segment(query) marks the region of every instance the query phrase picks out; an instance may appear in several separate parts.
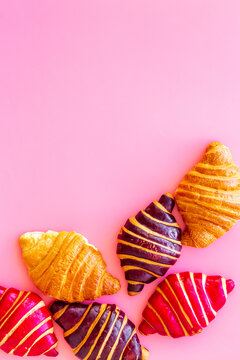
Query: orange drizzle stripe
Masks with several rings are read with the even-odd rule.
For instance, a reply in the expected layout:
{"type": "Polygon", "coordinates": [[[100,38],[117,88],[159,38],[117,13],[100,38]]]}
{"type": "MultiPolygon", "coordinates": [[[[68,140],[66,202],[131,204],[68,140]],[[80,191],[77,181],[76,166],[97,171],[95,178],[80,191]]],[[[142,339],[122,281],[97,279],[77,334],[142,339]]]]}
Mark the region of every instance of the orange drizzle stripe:
{"type": "Polygon", "coordinates": [[[58,319],[63,315],[70,305],[66,305],[65,307],[57,312],[53,315],[53,319],[56,320],[58,319]]]}
{"type": "Polygon", "coordinates": [[[76,355],[88,339],[95,326],[96,326],[99,320],[106,309],[107,308],[107,304],[103,304],[105,305],[101,305],[99,313],[96,318],[91,325],[88,330],[87,333],[84,338],[78,346],[73,349],[73,353],[76,355]]]}
{"type": "Polygon", "coordinates": [[[156,316],[160,321],[166,333],[170,338],[171,336],[168,329],[166,325],[160,316],[150,303],[148,303],[147,306],[148,307],[153,311],[156,316]]]}
{"type": "Polygon", "coordinates": [[[122,254],[118,254],[118,257],[121,259],[131,259],[155,266],[166,267],[168,268],[172,266],[170,263],[170,265],[166,264],[163,264],[159,262],[155,262],[150,260],[138,257],[131,255],[122,254]]]}
{"type": "Polygon", "coordinates": [[[112,356],[117,346],[123,330],[128,320],[125,314],[123,321],[123,322],[120,329],[114,344],[112,347],[110,352],[106,360],[111,360],[112,358],[112,356]]]}
{"type": "Polygon", "coordinates": [[[161,276],[157,274],[145,269],[138,266],[134,266],[126,265],[122,267],[124,271],[133,270],[137,270],[135,269],[139,270],[144,271],[154,276],[159,278],[161,276]]]}
{"type": "Polygon", "coordinates": [[[126,343],[123,350],[122,351],[121,355],[119,359],[120,360],[122,360],[124,352],[126,348],[132,339],[135,334],[136,334],[136,330],[134,329],[132,333],[126,343]]]}
{"type": "Polygon", "coordinates": [[[1,319],[1,323],[3,321],[5,317],[9,314],[18,302],[20,298],[24,293],[24,291],[20,291],[17,297],[10,308],[8,310],[1,319]]]}
{"type": "Polygon", "coordinates": [[[181,325],[183,331],[185,335],[185,336],[189,336],[189,332],[188,334],[187,330],[182,323],[178,315],[173,306],[167,297],[159,287],[156,288],[157,290],[166,301],[169,305],[176,316],[180,325],[181,325]]]}
{"type": "Polygon", "coordinates": [[[84,358],[83,360],[87,360],[91,355],[98,341],[106,326],[111,315],[111,310],[110,310],[108,315],[107,316],[107,317],[98,334],[92,346],[91,347],[90,351],[88,353],[84,358]]]}
{"type": "Polygon", "coordinates": [[[128,280],[126,281],[130,284],[136,285],[141,284],[145,285],[146,283],[140,281],[128,280]]]}
{"type": "Polygon", "coordinates": [[[43,325],[49,321],[51,320],[51,316],[49,316],[49,317],[45,319],[31,330],[17,345],[16,347],[9,352],[9,354],[13,354],[16,349],[21,345],[36,331],[43,325]]]}
{"type": "Polygon", "coordinates": [[[116,309],[116,316],[113,322],[113,323],[110,328],[107,335],[104,340],[97,356],[96,359],[97,360],[101,357],[102,351],[104,350],[105,344],[106,344],[108,340],[111,335],[112,331],[119,316],[120,310],[117,306],[116,309]]]}
{"type": "Polygon", "coordinates": [[[27,292],[25,296],[18,304],[18,306],[17,304],[13,310],[12,308],[12,311],[0,326],[0,330],[12,315],[20,306],[30,294],[32,292],[28,292],[28,294],[27,292]]]}
{"type": "MultiPolygon", "coordinates": [[[[130,235],[135,237],[146,241],[152,244],[158,245],[158,246],[163,248],[169,250],[178,254],[180,254],[180,252],[176,250],[174,250],[166,246],[161,244],[148,239],[142,236],[136,234],[124,227],[122,229],[127,233],[130,235]]],[[[181,245],[180,242],[179,245],[181,245]]]]}
{"type": "Polygon", "coordinates": [[[93,304],[90,304],[86,310],[85,311],[85,312],[82,317],[77,324],[76,324],[71,328],[68,330],[64,332],[64,337],[66,337],[70,335],[75,331],[77,330],[84,320],[90,311],[92,307],[93,304]]]}
{"type": "Polygon", "coordinates": [[[128,242],[118,238],[118,243],[119,243],[132,247],[140,249],[145,252],[160,256],[165,257],[172,259],[177,260],[177,257],[172,256],[164,253],[151,250],[145,248],[139,245],[136,245],[132,243],[128,242]]]}
{"type": "MultiPolygon", "coordinates": [[[[54,331],[53,328],[49,328],[51,329],[48,329],[43,333],[35,340],[31,346],[23,356],[23,357],[28,356],[29,353],[35,344],[39,341],[44,337],[50,334],[53,334],[54,331]]],[[[54,344],[54,347],[58,346],[57,345],[57,344],[58,343],[54,344]]],[[[50,350],[49,348],[46,352],[50,351],[50,350]]]]}
{"type": "Polygon", "coordinates": [[[129,218],[130,223],[139,228],[150,234],[151,234],[159,238],[167,240],[171,242],[179,245],[181,244],[180,241],[173,240],[165,236],[151,230],[147,227],[141,224],[137,221],[135,217],[131,217],[133,218],[129,218]]]}
{"type": "Polygon", "coordinates": [[[147,217],[152,220],[160,224],[166,225],[167,226],[179,228],[179,226],[176,222],[174,223],[170,223],[162,221],[154,217],[149,214],[144,210],[140,211],[147,217]]]}
{"type": "Polygon", "coordinates": [[[208,318],[207,316],[203,305],[200,298],[199,294],[197,290],[196,284],[194,278],[194,276],[192,272],[190,272],[190,278],[192,282],[194,289],[195,292],[202,312],[206,323],[208,326],[209,322],[208,318]]]}
{"type": "Polygon", "coordinates": [[[143,315],[142,318],[151,328],[155,330],[154,328],[143,315]]]}
{"type": "Polygon", "coordinates": [[[11,328],[11,329],[5,336],[0,343],[0,346],[2,346],[15,331],[23,322],[23,321],[31,315],[36,311],[40,309],[41,308],[45,307],[45,303],[44,305],[43,301],[41,301],[30,310],[26,313],[22,317],[15,326],[11,328]]]}
{"type": "Polygon", "coordinates": [[[154,204],[164,212],[168,214],[172,214],[168,211],[167,210],[162,204],[161,204],[157,201],[153,201],[154,204]]]}
{"type": "Polygon", "coordinates": [[[58,343],[57,341],[55,344],[54,344],[41,355],[44,355],[49,352],[53,349],[55,349],[57,347],[58,343]]]}
{"type": "Polygon", "coordinates": [[[214,316],[216,316],[216,312],[213,308],[211,304],[211,302],[207,293],[206,288],[206,280],[207,276],[204,274],[202,274],[202,282],[203,290],[209,304],[211,310],[214,316]]]}
{"type": "MultiPolygon", "coordinates": [[[[190,300],[187,294],[184,284],[180,278],[179,274],[176,274],[176,276],[180,285],[181,288],[184,294],[185,298],[186,299],[189,306],[191,310],[193,315],[194,315],[195,319],[199,325],[200,326],[201,326],[199,322],[198,318],[193,308],[190,300]]],[[[189,318],[188,318],[189,320],[191,319],[189,318]]],[[[192,326],[193,328],[193,325],[192,326]]]]}
{"type": "MultiPolygon", "coordinates": [[[[165,281],[167,285],[171,291],[175,298],[183,314],[187,320],[190,326],[193,328],[193,325],[189,317],[185,311],[184,310],[179,300],[172,287],[166,278],[165,281]]],[[[191,304],[189,305],[192,310],[191,305],[191,304]]],[[[186,296],[184,292],[185,298],[187,295],[186,296]]],[[[186,301],[189,302],[189,299],[186,301]]],[[[195,317],[195,314],[194,315],[195,317]]]]}

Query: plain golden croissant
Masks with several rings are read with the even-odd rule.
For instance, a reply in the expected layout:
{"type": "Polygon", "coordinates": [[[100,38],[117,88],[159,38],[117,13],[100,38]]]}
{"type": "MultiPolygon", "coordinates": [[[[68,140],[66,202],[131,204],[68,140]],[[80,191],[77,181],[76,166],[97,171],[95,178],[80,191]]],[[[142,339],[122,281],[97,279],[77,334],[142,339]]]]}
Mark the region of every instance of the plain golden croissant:
{"type": "Polygon", "coordinates": [[[175,196],[177,205],[180,212],[186,225],[186,229],[183,234],[182,240],[182,244],[197,247],[206,247],[233,227],[236,221],[240,219],[240,174],[237,166],[233,163],[232,156],[228,148],[224,145],[218,142],[214,142],[208,145],[206,152],[199,163],[190,170],[185,176],[179,185],[175,196]]]}
{"type": "Polygon", "coordinates": [[[84,300],[93,300],[103,295],[110,295],[116,293],[120,288],[119,281],[106,271],[106,265],[100,252],[92,245],[90,245],[85,237],[75,232],[59,232],[50,231],[46,232],[29,232],[22,235],[19,240],[22,251],[23,259],[31,278],[37,287],[46,295],[70,302],[81,302],[84,300]]]}

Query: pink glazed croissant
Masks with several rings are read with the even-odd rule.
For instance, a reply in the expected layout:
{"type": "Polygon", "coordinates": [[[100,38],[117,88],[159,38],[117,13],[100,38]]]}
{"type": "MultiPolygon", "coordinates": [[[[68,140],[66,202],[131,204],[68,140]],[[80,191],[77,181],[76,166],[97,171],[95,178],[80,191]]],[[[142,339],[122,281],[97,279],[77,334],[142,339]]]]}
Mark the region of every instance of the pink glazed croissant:
{"type": "Polygon", "coordinates": [[[0,286],[0,347],[5,353],[21,356],[35,356],[40,355],[57,356],[58,352],[56,351],[57,341],[56,337],[54,333],[51,315],[41,298],[32,292],[20,291],[13,288],[5,288],[0,286]]]}
{"type": "Polygon", "coordinates": [[[184,272],[185,273],[172,274],[166,277],[157,287],[154,293],[150,298],[146,307],[143,312],[143,319],[139,327],[139,331],[144,335],[158,333],[164,336],[169,336],[175,338],[186,336],[191,336],[200,333],[215,317],[218,310],[222,308],[226,301],[228,293],[232,291],[234,287],[234,282],[226,279],[220,276],[209,276],[200,273],[184,272]]]}

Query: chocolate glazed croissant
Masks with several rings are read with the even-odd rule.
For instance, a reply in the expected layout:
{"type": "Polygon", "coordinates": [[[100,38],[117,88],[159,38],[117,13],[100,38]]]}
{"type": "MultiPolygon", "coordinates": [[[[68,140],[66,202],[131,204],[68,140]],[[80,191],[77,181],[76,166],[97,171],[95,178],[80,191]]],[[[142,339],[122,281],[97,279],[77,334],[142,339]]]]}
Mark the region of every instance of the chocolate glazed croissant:
{"type": "Polygon", "coordinates": [[[175,203],[172,195],[168,193],[161,196],[160,200],[152,202],[146,209],[141,211],[134,217],[129,218],[120,232],[118,239],[117,253],[121,261],[121,265],[125,272],[125,276],[128,283],[128,295],[135,295],[142,291],[144,284],[150,283],[165,274],[171,266],[175,264],[180,255],[181,249],[181,230],[174,217],[171,213],[175,203]]]}
{"type": "Polygon", "coordinates": [[[82,304],[66,304],[65,302],[57,301],[52,304],[50,309],[53,315],[53,317],[64,330],[64,337],[71,347],[75,355],[82,360],[94,360],[98,359],[103,360],[145,360],[148,356],[148,351],[144,348],[140,346],[139,339],[136,333],[135,326],[117,306],[113,305],[94,303],[88,305],[82,304]]]}
{"type": "Polygon", "coordinates": [[[178,208],[186,225],[186,229],[183,234],[182,243],[185,245],[197,247],[206,247],[233,227],[236,221],[240,219],[240,174],[238,168],[233,162],[231,153],[227,147],[218,142],[213,142],[208,146],[205,154],[199,163],[190,170],[185,176],[179,185],[175,195],[178,208]]]}
{"type": "Polygon", "coordinates": [[[51,315],[41,298],[32,292],[20,291],[13,288],[5,288],[0,286],[0,347],[5,353],[21,356],[36,356],[40,355],[53,356],[57,356],[58,352],[56,351],[57,343],[56,337],[54,333],[51,315]]]}
{"type": "Polygon", "coordinates": [[[49,231],[45,233],[41,232],[24,233],[19,240],[22,251],[23,259],[31,278],[39,289],[46,295],[70,302],[80,302],[84,300],[92,300],[104,295],[108,295],[116,293],[120,288],[119,281],[111,276],[106,270],[106,265],[100,252],[94,246],[89,244],[86,238],[79,234],[74,232],[67,232],[63,231],[59,233],[53,231],[49,231]]]}
{"type": "Polygon", "coordinates": [[[186,336],[191,336],[200,333],[215,318],[217,311],[221,309],[225,303],[228,295],[234,288],[234,282],[226,279],[220,276],[209,276],[199,273],[186,272],[182,273],[168,275],[157,287],[154,293],[150,298],[146,307],[143,313],[143,319],[139,327],[139,331],[144,335],[148,335],[156,333],[165,336],[169,336],[175,338],[186,336]]]}

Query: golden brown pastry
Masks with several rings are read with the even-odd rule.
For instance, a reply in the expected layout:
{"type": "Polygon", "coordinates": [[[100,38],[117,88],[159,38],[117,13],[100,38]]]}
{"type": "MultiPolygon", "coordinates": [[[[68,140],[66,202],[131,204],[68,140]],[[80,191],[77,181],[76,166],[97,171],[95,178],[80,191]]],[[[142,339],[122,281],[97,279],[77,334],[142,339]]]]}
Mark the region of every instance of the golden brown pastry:
{"type": "Polygon", "coordinates": [[[23,259],[31,278],[37,287],[46,295],[70,302],[80,302],[84,300],[93,300],[103,295],[110,295],[116,293],[120,288],[119,281],[106,271],[106,265],[100,252],[92,245],[90,245],[85,237],[77,233],[64,231],[60,232],[49,231],[47,232],[29,232],[22,235],[19,240],[22,251],[23,259]]]}
{"type": "Polygon", "coordinates": [[[182,244],[197,247],[206,247],[229,230],[240,218],[240,174],[237,166],[233,163],[232,156],[228,148],[224,145],[218,142],[214,142],[208,145],[206,152],[199,163],[190,170],[185,176],[179,185],[175,196],[177,205],[180,212],[186,225],[186,229],[183,234],[182,239],[182,244]]]}

